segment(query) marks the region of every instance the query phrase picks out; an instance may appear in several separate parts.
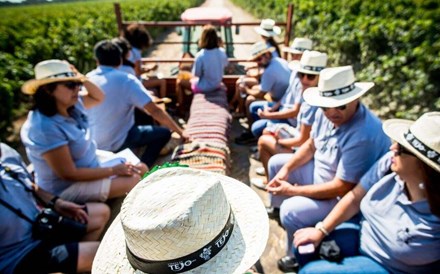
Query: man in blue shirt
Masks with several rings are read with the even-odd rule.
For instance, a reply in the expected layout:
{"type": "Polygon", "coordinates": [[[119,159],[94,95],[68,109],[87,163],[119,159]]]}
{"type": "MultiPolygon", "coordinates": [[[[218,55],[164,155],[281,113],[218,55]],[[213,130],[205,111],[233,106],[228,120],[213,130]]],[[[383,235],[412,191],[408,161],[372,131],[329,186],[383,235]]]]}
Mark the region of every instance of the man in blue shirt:
{"type": "MultiPolygon", "coordinates": [[[[324,218],[342,196],[354,187],[364,173],[383,155],[387,152],[390,145],[390,140],[383,132],[380,120],[360,102],[359,98],[375,84],[355,82],[354,72],[351,66],[324,69],[321,71],[318,86],[307,89],[303,95],[305,101],[310,105],[322,108],[317,111],[310,138],[301,146],[295,154],[279,154],[272,157],[269,162],[269,183],[266,190],[272,194],[271,203],[274,208],[280,208],[279,215],[288,237],[288,252],[291,252],[292,236],[296,230],[313,225],[324,218]]],[[[288,271],[294,262],[293,257],[287,256],[277,262],[281,270],[288,271]]]]}
{"type": "Polygon", "coordinates": [[[178,133],[185,141],[189,138],[184,132],[163,109],[160,108],[153,102],[151,97],[140,81],[134,76],[118,70],[122,61],[120,48],[109,40],[104,40],[96,44],[94,49],[95,55],[98,65],[96,69],[87,74],[88,78],[103,90],[105,94],[104,102],[92,109],[88,110],[88,114],[93,138],[96,140],[98,148],[115,152],[127,148],[135,148],[147,146],[140,160],[151,167],[158,156],[161,150],[169,140],[171,136],[170,130],[178,133]],[[148,113],[163,126],[136,126],[134,120],[134,108],[141,109],[148,113]]]}

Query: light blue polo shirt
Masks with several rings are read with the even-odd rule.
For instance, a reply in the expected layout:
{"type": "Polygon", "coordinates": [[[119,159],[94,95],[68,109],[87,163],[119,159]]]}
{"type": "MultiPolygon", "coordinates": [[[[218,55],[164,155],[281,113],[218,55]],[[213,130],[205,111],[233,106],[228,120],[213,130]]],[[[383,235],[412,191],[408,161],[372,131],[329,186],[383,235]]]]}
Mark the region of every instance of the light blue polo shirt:
{"type": "Polygon", "coordinates": [[[142,58],[142,53],[141,49],[134,47],[132,47],[130,52],[130,56],[129,56],[128,60],[132,62],[132,63],[136,63],[136,62],[141,60],[142,58]]]}
{"type": "Polygon", "coordinates": [[[283,96],[289,86],[289,82],[291,71],[288,66],[288,62],[282,58],[276,57],[272,58],[269,64],[265,69],[261,77],[261,81],[260,83],[262,92],[269,92],[274,99],[276,101],[280,100],[283,96]]]}
{"type": "Polygon", "coordinates": [[[199,79],[196,85],[197,85],[198,90],[202,90],[203,92],[207,92],[212,91],[220,87],[224,73],[224,69],[228,63],[227,56],[223,48],[216,48],[212,49],[202,49],[196,54],[195,59],[194,65],[192,70],[192,74],[200,78],[199,79]]]}
{"type": "Polygon", "coordinates": [[[333,123],[326,118],[322,110],[318,109],[315,116],[315,121],[312,126],[311,136],[314,140],[314,145],[316,149],[314,156],[314,182],[319,184],[333,180],[334,177],[350,182],[357,183],[365,172],[383,155],[387,152],[391,143],[389,138],[383,133],[381,121],[369,110],[360,102],[359,106],[354,115],[350,120],[339,127],[335,128],[333,123]]]}
{"type": "Polygon", "coordinates": [[[312,126],[312,125],[315,120],[315,116],[316,112],[318,109],[318,107],[309,105],[309,104],[302,99],[300,100],[302,100],[300,108],[298,115],[298,123],[299,125],[304,124],[302,125],[312,126]]]}
{"type": "Polygon", "coordinates": [[[76,167],[80,168],[83,167],[94,168],[99,166],[99,162],[96,156],[96,144],[91,137],[87,118],[84,107],[80,99],[71,114],[71,117],[65,117],[58,114],[51,117],[46,116],[38,111],[30,111],[26,121],[21,130],[21,139],[26,148],[26,150],[29,160],[33,163],[35,171],[35,179],[37,184],[47,191],[58,195],[73,183],[59,178],[43,158],[42,155],[51,150],[67,145],[76,167]]]}
{"type": "MultiPolygon", "coordinates": [[[[301,104],[302,96],[301,97],[302,91],[302,85],[297,75],[297,71],[292,71],[290,75],[289,84],[289,85],[280,101],[281,102],[280,106],[280,110],[291,109],[293,108],[295,104],[301,104]]],[[[293,118],[289,118],[287,119],[290,125],[294,126],[295,128],[297,125],[297,117],[293,118]]]]}
{"type": "Polygon", "coordinates": [[[121,71],[116,68],[105,66],[100,66],[86,75],[91,81],[101,88],[105,95],[104,101],[100,104],[92,108],[87,110],[92,135],[96,142],[99,149],[111,151],[116,151],[121,147],[125,140],[129,131],[134,124],[134,111],[135,107],[143,109],[146,104],[150,103],[152,99],[143,85],[135,76],[121,71]]]}
{"type": "Polygon", "coordinates": [[[411,202],[405,192],[404,183],[394,172],[380,179],[376,184],[372,184],[368,181],[362,182],[362,187],[369,191],[362,200],[360,206],[364,219],[361,228],[360,252],[372,258],[393,273],[436,273],[440,268],[440,218],[431,213],[427,200],[411,202]]]}
{"type": "MultiPolygon", "coordinates": [[[[32,225],[28,222],[4,206],[0,204],[0,215],[2,219],[0,223],[0,273],[12,273],[18,262],[29,252],[38,245],[41,241],[32,239],[32,225]]],[[[21,159],[18,153],[7,145],[1,143],[1,162],[3,167],[0,167],[0,173],[2,181],[0,183],[0,199],[17,209],[20,209],[24,215],[33,219],[39,211],[37,207],[32,193],[25,190],[24,186],[12,178],[3,168],[8,167],[24,181],[29,188],[31,187],[29,176],[21,159]]]]}

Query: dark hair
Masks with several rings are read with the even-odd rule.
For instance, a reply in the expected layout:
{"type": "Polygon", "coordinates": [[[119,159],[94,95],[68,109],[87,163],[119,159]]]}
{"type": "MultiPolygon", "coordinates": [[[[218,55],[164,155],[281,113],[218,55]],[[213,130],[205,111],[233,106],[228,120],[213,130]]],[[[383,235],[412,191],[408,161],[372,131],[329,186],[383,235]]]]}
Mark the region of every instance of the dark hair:
{"type": "Polygon", "coordinates": [[[49,117],[51,117],[58,113],[58,111],[56,105],[56,100],[52,94],[60,82],[54,82],[56,83],[51,83],[38,87],[38,88],[36,92],[33,96],[33,105],[32,109],[37,110],[43,114],[49,117]]]}
{"type": "Polygon", "coordinates": [[[279,54],[277,55],[281,57],[280,49],[278,45],[274,39],[273,37],[270,37],[266,38],[266,40],[271,46],[275,48],[275,51],[279,54]]]}
{"type": "Polygon", "coordinates": [[[127,56],[132,47],[131,48],[131,44],[128,41],[128,40],[123,37],[116,37],[118,38],[113,38],[111,41],[120,47],[122,51],[122,64],[125,65],[129,66],[134,68],[134,63],[133,63],[127,59],[127,56]]]}
{"type": "Polygon", "coordinates": [[[121,65],[122,59],[122,51],[120,47],[111,41],[109,40],[102,40],[95,45],[94,49],[94,53],[95,57],[99,64],[100,65],[115,67],[121,65]]]}
{"type": "Polygon", "coordinates": [[[432,213],[440,218],[440,173],[429,166],[423,162],[422,161],[422,166],[426,177],[424,180],[425,189],[427,197],[428,202],[432,213]]]}
{"type": "Polygon", "coordinates": [[[219,44],[219,39],[217,33],[217,31],[215,27],[211,25],[205,25],[202,32],[201,37],[199,41],[199,47],[203,49],[211,49],[218,48],[219,44]]]}
{"type": "Polygon", "coordinates": [[[144,49],[150,46],[152,41],[151,37],[149,33],[145,27],[136,23],[132,24],[131,24],[125,29],[124,34],[124,36],[129,42],[133,47],[140,49],[144,49]]]}

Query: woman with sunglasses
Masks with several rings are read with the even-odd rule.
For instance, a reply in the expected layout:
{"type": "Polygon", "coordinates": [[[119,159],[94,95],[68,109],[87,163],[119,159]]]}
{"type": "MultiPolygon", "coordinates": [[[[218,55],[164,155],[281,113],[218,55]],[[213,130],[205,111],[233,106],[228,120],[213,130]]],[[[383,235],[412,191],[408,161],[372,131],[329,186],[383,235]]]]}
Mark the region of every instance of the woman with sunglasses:
{"type": "MultiPolygon", "coordinates": [[[[379,179],[376,183],[372,182],[377,175],[377,169],[373,168],[362,178],[361,183],[343,197],[326,218],[322,222],[318,222],[315,228],[306,228],[298,230],[294,235],[294,244],[296,248],[312,243],[316,250],[327,235],[334,238],[338,243],[338,229],[332,232],[341,223],[349,219],[360,211],[364,219],[361,224],[359,252],[348,252],[342,248],[341,253],[346,255],[342,262],[337,263],[321,260],[309,262],[301,269],[300,273],[432,273],[440,271],[440,112],[431,112],[423,115],[415,122],[407,120],[395,119],[386,121],[383,125],[385,133],[396,142],[389,149],[394,152],[389,165],[391,172],[379,179]]],[[[349,243],[357,243],[359,239],[350,239],[339,234],[341,247],[349,243]]],[[[301,254],[296,254],[301,263],[301,254]]]]}
{"type": "Polygon", "coordinates": [[[94,84],[67,62],[59,60],[47,60],[37,64],[35,68],[36,79],[29,80],[23,85],[22,90],[25,94],[33,95],[34,106],[21,130],[21,138],[26,148],[27,155],[34,166],[36,177],[36,183],[45,189],[67,200],[83,203],[90,201],[104,201],[110,198],[122,196],[134,187],[147,167],[142,163],[135,166],[128,163],[123,163],[110,167],[101,167],[96,152],[96,144],[91,138],[85,109],[90,108],[100,103],[104,98],[104,93],[94,84]],[[80,96],[81,85],[84,87],[84,94],[80,96]]]}

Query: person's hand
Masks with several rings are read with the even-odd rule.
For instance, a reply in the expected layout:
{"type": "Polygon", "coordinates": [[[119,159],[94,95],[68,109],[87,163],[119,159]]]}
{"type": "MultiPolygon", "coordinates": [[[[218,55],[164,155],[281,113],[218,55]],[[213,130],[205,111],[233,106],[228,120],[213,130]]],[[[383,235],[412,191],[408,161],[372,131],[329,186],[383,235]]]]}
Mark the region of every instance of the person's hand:
{"type": "Polygon", "coordinates": [[[140,169],[134,165],[133,165],[130,163],[123,163],[112,167],[114,176],[115,175],[122,176],[131,176],[135,174],[137,174],[142,175],[140,169]]]}
{"type": "Polygon", "coordinates": [[[86,79],[87,81],[87,77],[77,70],[77,69],[74,65],[69,63],[69,65],[71,69],[76,75],[76,76],[80,77],[80,78],[83,83],[86,79]]]}
{"type": "Polygon", "coordinates": [[[182,131],[181,135],[180,136],[183,142],[186,143],[191,142],[193,140],[191,136],[185,131],[182,131]]]}
{"type": "Polygon", "coordinates": [[[277,179],[283,180],[287,180],[289,172],[289,171],[284,165],[273,178],[268,184],[269,186],[271,183],[275,183],[277,179]]]}
{"type": "Polygon", "coordinates": [[[295,247],[306,244],[311,243],[315,246],[315,249],[317,247],[325,236],[321,231],[317,229],[312,227],[307,227],[309,228],[305,228],[297,230],[294,234],[294,240],[293,242],[295,247]]]}
{"type": "Polygon", "coordinates": [[[269,118],[270,112],[271,112],[271,108],[267,107],[263,109],[258,109],[257,113],[260,118],[265,119],[269,118]]]}
{"type": "Polygon", "coordinates": [[[88,223],[88,216],[84,209],[85,209],[85,205],[81,205],[68,201],[67,201],[60,198],[55,201],[54,209],[63,216],[71,218],[75,220],[84,224],[88,223]]]}
{"type": "Polygon", "coordinates": [[[296,186],[291,184],[287,181],[278,178],[274,178],[266,187],[267,192],[271,193],[273,195],[283,195],[294,196],[293,191],[296,186]]]}

